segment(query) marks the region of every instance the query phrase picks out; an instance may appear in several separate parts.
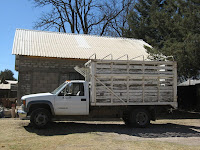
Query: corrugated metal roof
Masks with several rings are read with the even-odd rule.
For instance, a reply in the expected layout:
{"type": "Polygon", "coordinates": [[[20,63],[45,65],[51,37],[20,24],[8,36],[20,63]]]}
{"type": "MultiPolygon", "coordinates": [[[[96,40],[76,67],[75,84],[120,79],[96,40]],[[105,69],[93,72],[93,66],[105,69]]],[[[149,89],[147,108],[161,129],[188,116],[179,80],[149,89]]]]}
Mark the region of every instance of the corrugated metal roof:
{"type": "MultiPolygon", "coordinates": [[[[5,83],[1,83],[0,86],[1,91],[2,90],[6,90],[17,91],[17,85],[18,81],[9,80],[5,80],[5,83]]],[[[1,79],[0,81],[1,82],[1,79]]]]}
{"type": "Polygon", "coordinates": [[[18,82],[19,81],[9,80],[4,80],[10,84],[17,84],[18,82]]]}
{"type": "Polygon", "coordinates": [[[11,84],[0,84],[0,89],[7,90],[11,89],[11,84]]]}
{"type": "MultiPolygon", "coordinates": [[[[7,88],[7,90],[11,89],[12,84],[13,85],[15,85],[19,82],[17,81],[10,80],[6,80],[5,79],[6,83],[2,83],[0,85],[0,89],[2,89],[6,90],[7,88]]],[[[0,81],[1,82],[1,79],[0,81]]]]}
{"type": "MultiPolygon", "coordinates": [[[[90,35],[65,33],[54,32],[44,31],[31,30],[21,29],[17,29],[16,31],[13,45],[12,54],[18,55],[33,56],[49,57],[66,58],[70,58],[87,59],[95,53],[97,59],[102,59],[107,55],[112,54],[114,60],[128,53],[129,59],[142,55],[146,58],[148,55],[143,45],[150,46],[150,45],[141,40],[127,38],[123,38],[103,37],[90,35]]],[[[142,57],[138,57],[137,59],[142,59],[142,57]]]]}

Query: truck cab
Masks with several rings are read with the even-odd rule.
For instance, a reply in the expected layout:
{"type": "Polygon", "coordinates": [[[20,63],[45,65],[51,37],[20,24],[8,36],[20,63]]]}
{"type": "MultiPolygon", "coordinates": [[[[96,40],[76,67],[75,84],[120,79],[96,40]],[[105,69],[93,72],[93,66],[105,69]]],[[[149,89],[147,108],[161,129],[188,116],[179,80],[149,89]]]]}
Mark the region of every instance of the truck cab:
{"type": "Polygon", "coordinates": [[[36,94],[26,95],[21,98],[23,103],[22,107],[23,109],[18,111],[18,113],[21,119],[24,119],[28,117],[26,116],[30,116],[30,120],[32,124],[38,127],[46,125],[46,124],[52,117],[57,116],[79,115],[88,115],[89,113],[89,99],[88,82],[84,81],[76,80],[73,81],[66,81],[53,91],[50,93],[42,93],[36,94]]]}
{"type": "Polygon", "coordinates": [[[88,115],[89,113],[89,98],[88,83],[84,81],[66,81],[60,86],[51,93],[54,95],[54,109],[55,115],[88,115]]]}

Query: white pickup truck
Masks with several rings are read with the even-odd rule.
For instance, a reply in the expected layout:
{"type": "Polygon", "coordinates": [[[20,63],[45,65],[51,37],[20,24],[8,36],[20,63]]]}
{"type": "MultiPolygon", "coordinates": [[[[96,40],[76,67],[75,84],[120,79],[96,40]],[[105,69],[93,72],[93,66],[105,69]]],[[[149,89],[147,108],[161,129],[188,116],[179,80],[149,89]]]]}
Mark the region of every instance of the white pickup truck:
{"type": "Polygon", "coordinates": [[[31,122],[35,127],[40,128],[46,127],[47,123],[53,120],[72,120],[99,118],[122,118],[127,126],[145,127],[149,125],[151,120],[155,120],[158,113],[162,111],[177,107],[177,67],[176,62],[170,61],[154,61],[112,60],[91,60],[86,63],[84,68],[75,68],[78,72],[85,76],[85,81],[76,80],[72,81],[66,81],[52,92],[50,93],[33,94],[24,96],[21,99],[23,104],[22,105],[23,110],[18,111],[20,118],[27,118],[28,115],[31,122]]]}

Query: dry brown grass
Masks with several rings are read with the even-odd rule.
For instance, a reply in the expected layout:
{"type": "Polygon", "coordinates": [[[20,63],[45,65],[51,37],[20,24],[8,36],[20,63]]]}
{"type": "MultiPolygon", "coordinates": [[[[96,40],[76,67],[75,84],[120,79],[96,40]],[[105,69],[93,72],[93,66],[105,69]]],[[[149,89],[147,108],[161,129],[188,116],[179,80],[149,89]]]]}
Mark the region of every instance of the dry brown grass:
{"type": "Polygon", "coordinates": [[[47,149],[49,150],[60,149],[75,150],[73,149],[82,150],[101,150],[105,149],[112,150],[131,150],[135,149],[140,150],[152,150],[156,149],[161,150],[186,150],[190,149],[199,150],[200,148],[200,119],[171,120],[161,120],[154,122],[149,128],[141,129],[128,128],[121,122],[59,122],[51,124],[48,129],[39,130],[33,128],[29,125],[29,121],[25,121],[17,119],[0,119],[0,149],[8,149],[25,150],[29,149],[36,150],[34,149],[43,150],[47,149]]]}

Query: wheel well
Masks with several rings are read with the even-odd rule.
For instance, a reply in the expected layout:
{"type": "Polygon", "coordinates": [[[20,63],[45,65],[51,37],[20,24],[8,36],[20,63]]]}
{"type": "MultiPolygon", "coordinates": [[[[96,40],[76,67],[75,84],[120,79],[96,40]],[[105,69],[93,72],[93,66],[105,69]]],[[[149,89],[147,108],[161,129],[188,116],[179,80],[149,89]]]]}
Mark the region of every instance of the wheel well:
{"type": "Polygon", "coordinates": [[[39,103],[41,104],[32,104],[29,109],[28,115],[30,115],[34,110],[39,108],[43,108],[49,111],[50,113],[51,114],[52,114],[50,106],[47,104],[43,104],[39,103]]]}
{"type": "Polygon", "coordinates": [[[123,116],[126,118],[128,118],[129,114],[134,110],[139,109],[143,109],[145,110],[149,113],[150,117],[149,115],[150,119],[151,120],[155,121],[156,119],[156,107],[154,106],[131,106],[123,112],[123,116]]]}

